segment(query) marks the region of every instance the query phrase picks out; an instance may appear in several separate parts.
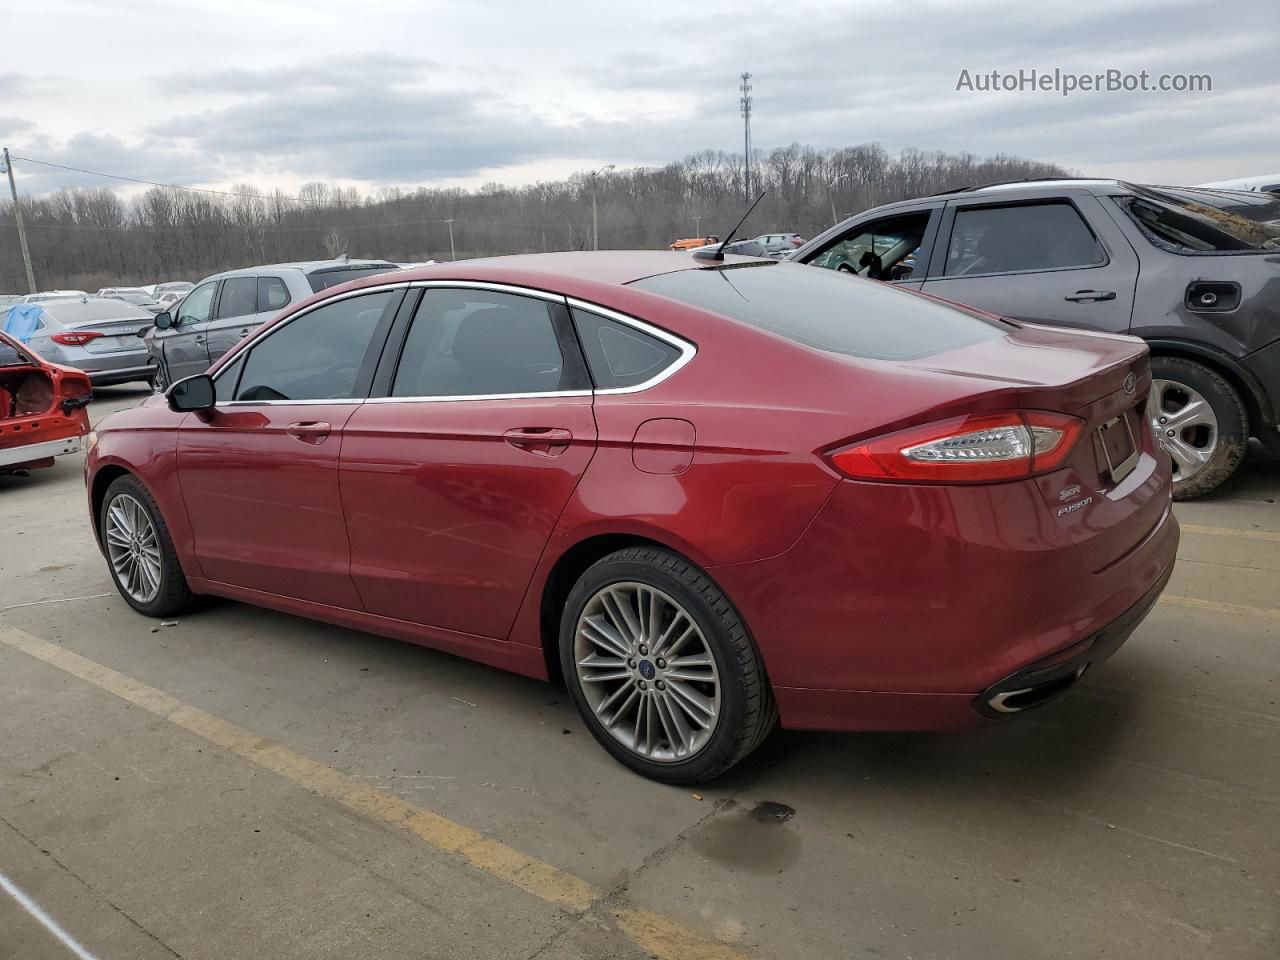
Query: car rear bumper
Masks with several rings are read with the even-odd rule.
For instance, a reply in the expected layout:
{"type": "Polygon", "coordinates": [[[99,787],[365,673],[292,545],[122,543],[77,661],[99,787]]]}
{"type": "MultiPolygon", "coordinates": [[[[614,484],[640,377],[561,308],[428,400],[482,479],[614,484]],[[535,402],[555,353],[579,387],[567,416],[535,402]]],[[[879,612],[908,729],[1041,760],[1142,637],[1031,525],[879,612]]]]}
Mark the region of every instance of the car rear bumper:
{"type": "MultiPolygon", "coordinates": [[[[1135,541],[1125,554],[1095,573],[1085,552],[1068,538],[1080,512],[1059,518],[1029,482],[984,488],[912,488],[845,482],[790,551],[764,561],[715,567],[709,571],[739,608],[761,651],[785,727],[834,730],[949,730],[976,726],[1000,711],[989,707],[991,697],[1058,681],[1065,691],[1069,671],[1101,663],[1130,633],[1155,600],[1171,572],[1178,541],[1178,524],[1169,508],[1167,475],[1154,493],[1157,518],[1149,530],[1135,527],[1135,541]],[[987,703],[981,712],[974,703],[985,694],[987,703]]],[[[1059,690],[1042,690],[1045,702],[1059,690]]],[[[1011,706],[1034,702],[1029,695],[1011,706]]]]}
{"type": "Polygon", "coordinates": [[[0,449],[0,467],[8,468],[41,461],[55,457],[78,452],[81,448],[81,437],[73,436],[68,438],[25,445],[11,448],[0,449]]]}

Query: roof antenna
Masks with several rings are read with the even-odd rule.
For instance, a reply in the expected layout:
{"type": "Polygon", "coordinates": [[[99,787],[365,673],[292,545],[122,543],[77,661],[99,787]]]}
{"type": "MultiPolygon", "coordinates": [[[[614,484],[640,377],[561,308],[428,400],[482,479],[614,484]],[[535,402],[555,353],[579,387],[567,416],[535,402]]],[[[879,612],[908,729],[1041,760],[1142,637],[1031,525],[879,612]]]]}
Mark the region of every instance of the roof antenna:
{"type": "Polygon", "coordinates": [[[718,261],[724,261],[724,249],[733,239],[737,231],[743,224],[755,208],[767,193],[767,191],[762,191],[743,216],[727,235],[725,240],[713,251],[695,253],[694,258],[718,261]]]}

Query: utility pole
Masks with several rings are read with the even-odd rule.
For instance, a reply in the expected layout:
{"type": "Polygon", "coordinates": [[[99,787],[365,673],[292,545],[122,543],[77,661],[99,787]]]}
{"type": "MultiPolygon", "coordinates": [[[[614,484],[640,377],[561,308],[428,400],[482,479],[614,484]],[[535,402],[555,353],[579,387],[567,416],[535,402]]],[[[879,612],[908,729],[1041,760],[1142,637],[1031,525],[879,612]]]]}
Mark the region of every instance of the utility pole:
{"type": "Polygon", "coordinates": [[[701,215],[695,215],[695,231],[694,236],[700,238],[702,237],[701,229],[700,227],[701,215]]]}
{"type": "Polygon", "coordinates": [[[592,206],[593,250],[599,251],[598,232],[597,189],[597,181],[599,173],[605,171],[614,170],[615,164],[608,164],[591,173],[592,187],[592,206]]]}
{"type": "Polygon", "coordinates": [[[752,74],[745,71],[741,74],[740,97],[741,114],[744,120],[744,192],[746,201],[750,203],[751,195],[751,155],[752,149],[751,140],[750,119],[753,99],[751,95],[752,86],[750,82],[752,74]]]}
{"type": "Polygon", "coordinates": [[[13,200],[16,225],[30,294],[34,294],[38,292],[36,285],[20,206],[18,201],[12,163],[8,148],[4,147],[3,152],[4,163],[13,200]]]}
{"type": "Polygon", "coordinates": [[[453,225],[454,221],[452,218],[444,221],[448,225],[450,242],[451,258],[452,261],[456,261],[456,253],[454,243],[453,225]]]}

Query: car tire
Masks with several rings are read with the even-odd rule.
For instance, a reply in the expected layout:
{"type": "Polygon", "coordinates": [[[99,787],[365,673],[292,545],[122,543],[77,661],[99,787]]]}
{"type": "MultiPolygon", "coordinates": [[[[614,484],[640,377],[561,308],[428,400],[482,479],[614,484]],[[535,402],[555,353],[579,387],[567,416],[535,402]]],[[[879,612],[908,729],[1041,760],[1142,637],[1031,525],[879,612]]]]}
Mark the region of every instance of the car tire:
{"type": "Polygon", "coordinates": [[[195,598],[187,583],[163,517],[151,494],[137,478],[128,475],[117,478],[110,484],[103,498],[99,513],[99,531],[101,546],[108,563],[113,582],[126,602],[137,611],[151,617],[170,617],[189,609],[195,598]]]}
{"type": "Polygon", "coordinates": [[[685,784],[710,780],[751,754],[777,723],[776,705],[756,647],[732,604],[705,574],[682,557],[657,547],[632,547],[612,553],[589,567],[571,590],[561,614],[559,650],[564,677],[574,703],[594,738],[622,764],[650,779],[672,784],[685,784]],[[608,637],[583,621],[603,623],[627,621],[618,600],[624,598],[637,628],[627,637],[625,628],[608,637]],[[681,655],[666,661],[663,647],[647,648],[646,639],[681,655]],[[648,616],[639,611],[648,596],[648,616]],[[587,660],[599,660],[605,665],[585,666],[587,660]]]}
{"type": "Polygon", "coordinates": [[[1173,458],[1174,472],[1173,496],[1175,500],[1188,500],[1211,492],[1232,476],[1244,458],[1249,432],[1247,411],[1239,394],[1231,384],[1215,371],[1200,363],[1178,357],[1156,356],[1151,359],[1153,386],[1147,411],[1157,438],[1173,458]],[[1203,400],[1208,409],[1187,422],[1177,414],[1203,400]]]}

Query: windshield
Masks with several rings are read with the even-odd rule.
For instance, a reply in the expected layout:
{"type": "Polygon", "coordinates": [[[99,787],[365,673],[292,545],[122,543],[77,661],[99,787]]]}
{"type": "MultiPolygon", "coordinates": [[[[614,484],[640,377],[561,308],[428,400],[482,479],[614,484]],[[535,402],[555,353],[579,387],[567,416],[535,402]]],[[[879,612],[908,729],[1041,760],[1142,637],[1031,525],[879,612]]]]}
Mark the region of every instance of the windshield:
{"type": "Polygon", "coordinates": [[[915,359],[1002,336],[1001,323],[888,286],[798,264],[765,261],[728,268],[688,270],[654,276],[634,282],[630,285],[738,320],[815,349],[868,359],[893,360],[915,359]]]}
{"type": "Polygon", "coordinates": [[[125,292],[114,294],[113,297],[136,305],[154,304],[156,301],[152,298],[144,293],[125,292]]]}
{"type": "Polygon", "coordinates": [[[1130,215],[1150,236],[1183,252],[1198,253],[1239,253],[1280,251],[1280,197],[1265,193],[1253,193],[1162,188],[1141,190],[1138,194],[1122,202],[1130,215]]]}

